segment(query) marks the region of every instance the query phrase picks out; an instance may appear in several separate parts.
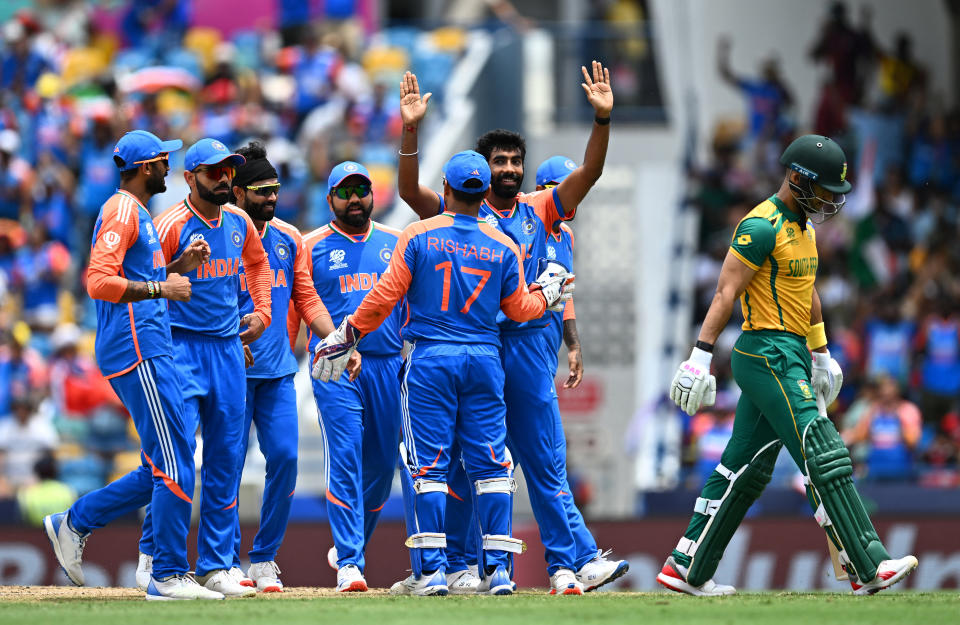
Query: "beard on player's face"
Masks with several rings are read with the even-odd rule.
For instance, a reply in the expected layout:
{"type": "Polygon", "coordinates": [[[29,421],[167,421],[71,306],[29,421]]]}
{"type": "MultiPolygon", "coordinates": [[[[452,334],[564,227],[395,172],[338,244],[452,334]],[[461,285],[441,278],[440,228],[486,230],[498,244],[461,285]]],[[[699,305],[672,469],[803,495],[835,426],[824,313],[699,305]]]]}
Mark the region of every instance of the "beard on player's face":
{"type": "Polygon", "coordinates": [[[515,197],[520,191],[523,178],[523,173],[521,169],[520,173],[513,171],[496,173],[492,176],[491,185],[494,194],[501,198],[508,199],[515,197]]]}
{"type": "Polygon", "coordinates": [[[166,172],[160,163],[151,163],[149,166],[150,173],[145,182],[145,189],[149,194],[154,195],[165,192],[166,188],[165,182],[166,172]]]}
{"type": "Polygon", "coordinates": [[[373,209],[373,194],[371,193],[365,198],[358,198],[354,195],[348,200],[341,200],[335,197],[334,202],[333,210],[337,220],[345,224],[355,228],[361,228],[367,224],[373,209]]]}
{"type": "Polygon", "coordinates": [[[270,200],[264,199],[252,192],[247,190],[243,208],[254,221],[270,221],[275,217],[276,200],[270,200]]]}
{"type": "Polygon", "coordinates": [[[231,190],[229,182],[218,181],[211,187],[206,187],[201,179],[204,176],[196,175],[195,180],[198,195],[201,199],[214,205],[221,206],[227,203],[230,199],[231,190]]]}

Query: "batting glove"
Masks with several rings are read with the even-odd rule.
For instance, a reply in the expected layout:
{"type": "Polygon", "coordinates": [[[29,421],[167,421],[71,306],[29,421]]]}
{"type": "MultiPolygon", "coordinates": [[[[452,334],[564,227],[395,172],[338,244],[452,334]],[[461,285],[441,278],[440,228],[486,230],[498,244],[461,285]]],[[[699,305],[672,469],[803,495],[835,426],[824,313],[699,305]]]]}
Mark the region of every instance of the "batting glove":
{"type": "Polygon", "coordinates": [[[692,351],[689,359],[681,363],[673,379],[670,390],[670,399],[690,416],[695,415],[702,407],[714,405],[716,396],[716,381],[714,376],[710,374],[710,366],[713,354],[695,347],[692,351]]]}
{"type": "Polygon", "coordinates": [[[828,350],[823,352],[812,352],[812,361],[811,384],[814,393],[824,397],[826,407],[830,405],[837,399],[843,381],[843,374],[838,362],[832,358],[828,350]]]}
{"type": "Polygon", "coordinates": [[[362,334],[345,318],[337,329],[322,340],[315,349],[312,377],[323,382],[337,381],[346,368],[350,357],[354,352],[362,334]]]}

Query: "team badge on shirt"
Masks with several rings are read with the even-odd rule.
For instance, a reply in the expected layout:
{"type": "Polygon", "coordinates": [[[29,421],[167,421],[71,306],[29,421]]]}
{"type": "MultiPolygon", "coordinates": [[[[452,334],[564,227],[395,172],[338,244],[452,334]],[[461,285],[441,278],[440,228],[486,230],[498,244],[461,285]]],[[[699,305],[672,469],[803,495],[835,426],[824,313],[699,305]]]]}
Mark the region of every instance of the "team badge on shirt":
{"type": "Polygon", "coordinates": [[[280,242],[275,246],[275,252],[277,256],[280,260],[286,260],[289,256],[290,253],[288,247],[284,243],[280,242]]]}
{"type": "Polygon", "coordinates": [[[385,247],[380,250],[379,254],[379,258],[385,263],[389,263],[392,255],[392,251],[389,247],[385,247]]]}
{"type": "Polygon", "coordinates": [[[330,252],[330,264],[329,269],[332,270],[339,269],[347,267],[347,263],[344,262],[345,256],[345,251],[342,249],[337,249],[330,252]]]}
{"type": "Polygon", "coordinates": [[[522,226],[523,233],[526,235],[530,235],[533,234],[536,228],[536,223],[533,217],[528,217],[523,221],[522,226]]]}
{"type": "Polygon", "coordinates": [[[240,234],[237,230],[233,230],[230,236],[231,237],[231,241],[237,248],[241,247],[242,243],[242,238],[240,234]]]}
{"type": "Polygon", "coordinates": [[[805,399],[812,399],[813,397],[812,393],[806,380],[798,380],[797,383],[800,388],[802,394],[805,399]]]}

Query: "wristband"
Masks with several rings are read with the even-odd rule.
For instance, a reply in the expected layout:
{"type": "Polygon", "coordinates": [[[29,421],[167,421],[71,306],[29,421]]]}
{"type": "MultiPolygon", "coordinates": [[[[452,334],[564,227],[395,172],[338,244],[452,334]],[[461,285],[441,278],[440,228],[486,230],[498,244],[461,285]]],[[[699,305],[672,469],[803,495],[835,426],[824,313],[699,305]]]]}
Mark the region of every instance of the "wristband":
{"type": "Polygon", "coordinates": [[[709,353],[713,353],[714,345],[705,341],[697,340],[695,344],[695,347],[709,353]]]}
{"type": "Polygon", "coordinates": [[[822,322],[811,326],[807,334],[806,341],[808,349],[813,351],[826,346],[828,342],[825,332],[825,324],[822,322]]]}
{"type": "Polygon", "coordinates": [[[417,126],[406,125],[408,126],[405,126],[405,131],[413,133],[417,131],[417,126]]]}
{"type": "Polygon", "coordinates": [[[149,279],[146,283],[148,294],[148,299],[156,299],[156,289],[154,281],[149,281],[149,279]]]}
{"type": "Polygon", "coordinates": [[[610,116],[602,118],[596,115],[594,120],[596,124],[601,125],[609,125],[611,121],[611,120],[610,116]]]}

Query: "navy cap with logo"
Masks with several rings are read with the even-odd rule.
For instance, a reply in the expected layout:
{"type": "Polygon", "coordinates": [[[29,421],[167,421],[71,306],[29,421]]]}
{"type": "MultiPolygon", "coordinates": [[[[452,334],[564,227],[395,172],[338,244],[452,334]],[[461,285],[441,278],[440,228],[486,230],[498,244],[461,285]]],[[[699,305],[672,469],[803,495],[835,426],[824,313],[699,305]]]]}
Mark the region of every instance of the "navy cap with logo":
{"type": "Polygon", "coordinates": [[[560,184],[577,166],[573,160],[566,157],[557,155],[550,158],[543,162],[538,168],[536,172],[536,186],[542,186],[553,183],[560,184]]]}
{"type": "Polygon", "coordinates": [[[449,159],[443,169],[444,177],[447,183],[451,188],[468,193],[478,193],[484,191],[489,187],[491,176],[490,169],[486,159],[476,151],[468,150],[457,153],[449,159]],[[467,185],[466,183],[471,180],[478,181],[480,184],[467,185]]]}
{"type": "Polygon", "coordinates": [[[362,164],[352,161],[345,161],[335,166],[332,170],[328,178],[328,190],[332,190],[338,186],[348,177],[354,175],[358,175],[366,179],[368,183],[372,184],[368,170],[362,164]]]}
{"type": "Polygon", "coordinates": [[[122,172],[135,169],[141,164],[157,158],[162,154],[173,152],[182,148],[183,142],[178,139],[163,141],[153,134],[143,130],[135,130],[126,133],[117,143],[114,150],[115,162],[122,172]]]}
{"type": "Polygon", "coordinates": [[[246,159],[240,154],[233,153],[220,141],[210,138],[204,138],[193,144],[186,153],[184,167],[188,171],[192,171],[202,165],[213,165],[228,161],[230,165],[237,167],[244,164],[246,159]]]}

